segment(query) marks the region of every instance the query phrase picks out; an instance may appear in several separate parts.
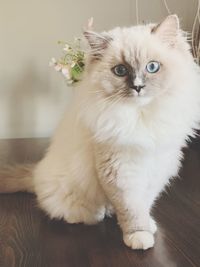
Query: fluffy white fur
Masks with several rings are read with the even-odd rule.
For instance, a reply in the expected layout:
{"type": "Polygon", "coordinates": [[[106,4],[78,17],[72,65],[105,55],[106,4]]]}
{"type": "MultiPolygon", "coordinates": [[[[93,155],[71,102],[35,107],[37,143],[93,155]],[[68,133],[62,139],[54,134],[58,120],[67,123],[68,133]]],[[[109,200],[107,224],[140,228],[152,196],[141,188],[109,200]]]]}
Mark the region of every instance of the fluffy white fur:
{"type": "Polygon", "coordinates": [[[73,100],[54,136],[49,149],[45,157],[38,165],[34,173],[35,190],[41,207],[53,218],[64,218],[67,222],[92,224],[101,221],[105,216],[115,212],[123,232],[124,242],[133,249],[146,249],[154,245],[154,234],[156,230],[156,224],[150,216],[150,210],[155,200],[168,182],[170,178],[176,176],[178,172],[182,155],[181,148],[186,145],[187,136],[193,136],[193,129],[197,129],[200,116],[200,105],[199,70],[194,62],[184,35],[179,28],[177,17],[172,15],[159,25],[153,25],[137,26],[129,28],[117,28],[106,33],[98,34],[90,32],[85,34],[91,46],[85,75],[83,80],[75,90],[73,100]],[[109,70],[115,63],[121,63],[121,56],[122,50],[125,58],[132,66],[136,57],[139,61],[141,71],[145,72],[145,66],[149,60],[156,60],[162,63],[159,73],[148,74],[146,85],[139,94],[135,92],[132,97],[121,97],[116,91],[121,85],[122,81],[109,70]]]}

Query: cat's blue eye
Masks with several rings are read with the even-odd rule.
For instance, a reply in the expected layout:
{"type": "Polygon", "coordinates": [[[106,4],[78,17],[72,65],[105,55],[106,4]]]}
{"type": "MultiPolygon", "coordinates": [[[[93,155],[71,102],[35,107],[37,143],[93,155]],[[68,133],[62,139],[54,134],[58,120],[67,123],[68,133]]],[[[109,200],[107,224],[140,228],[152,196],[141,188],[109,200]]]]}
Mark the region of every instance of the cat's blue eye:
{"type": "Polygon", "coordinates": [[[150,61],[146,66],[146,68],[147,72],[151,73],[155,73],[159,71],[160,67],[160,63],[156,61],[150,61]]]}
{"type": "Polygon", "coordinates": [[[120,65],[116,65],[113,69],[112,67],[112,72],[113,70],[114,74],[120,77],[123,77],[127,75],[128,74],[128,70],[127,70],[126,66],[122,65],[124,64],[118,64],[120,65]]]}

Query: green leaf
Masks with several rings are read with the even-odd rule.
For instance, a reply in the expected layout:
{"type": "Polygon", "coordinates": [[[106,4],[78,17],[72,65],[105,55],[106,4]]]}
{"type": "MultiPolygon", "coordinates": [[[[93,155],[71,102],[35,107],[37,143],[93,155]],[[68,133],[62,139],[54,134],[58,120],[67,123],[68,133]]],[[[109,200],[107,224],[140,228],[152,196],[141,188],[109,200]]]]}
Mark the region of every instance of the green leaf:
{"type": "Polygon", "coordinates": [[[76,65],[72,68],[71,69],[71,74],[72,78],[74,81],[78,81],[80,78],[81,74],[83,70],[78,64],[74,64],[76,65]]]}

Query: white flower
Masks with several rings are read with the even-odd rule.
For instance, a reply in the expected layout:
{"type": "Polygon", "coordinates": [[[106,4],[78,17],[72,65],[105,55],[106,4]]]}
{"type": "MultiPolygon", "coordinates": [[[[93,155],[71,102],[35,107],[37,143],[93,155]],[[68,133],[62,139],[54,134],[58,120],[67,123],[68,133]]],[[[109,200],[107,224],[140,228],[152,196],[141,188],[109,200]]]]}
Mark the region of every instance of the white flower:
{"type": "Polygon", "coordinates": [[[55,58],[51,58],[50,62],[49,63],[50,68],[51,67],[56,65],[57,63],[55,58]]]}
{"type": "Polygon", "coordinates": [[[66,46],[62,49],[67,52],[68,50],[69,52],[70,46],[67,44],[64,45],[66,46]]]}
{"type": "Polygon", "coordinates": [[[79,37],[74,37],[74,42],[76,43],[82,40],[81,39],[80,37],[79,37]]]}
{"type": "Polygon", "coordinates": [[[72,69],[76,64],[76,62],[72,61],[71,66],[72,69]]]}
{"type": "Polygon", "coordinates": [[[63,74],[65,78],[70,79],[71,78],[70,75],[69,69],[65,68],[62,68],[62,74],[63,74]]]}
{"type": "Polygon", "coordinates": [[[61,71],[62,67],[60,64],[56,64],[54,67],[56,71],[59,71],[57,72],[61,71]]]}
{"type": "Polygon", "coordinates": [[[72,85],[74,81],[71,79],[69,80],[67,80],[67,84],[71,85],[71,83],[72,85]]]}

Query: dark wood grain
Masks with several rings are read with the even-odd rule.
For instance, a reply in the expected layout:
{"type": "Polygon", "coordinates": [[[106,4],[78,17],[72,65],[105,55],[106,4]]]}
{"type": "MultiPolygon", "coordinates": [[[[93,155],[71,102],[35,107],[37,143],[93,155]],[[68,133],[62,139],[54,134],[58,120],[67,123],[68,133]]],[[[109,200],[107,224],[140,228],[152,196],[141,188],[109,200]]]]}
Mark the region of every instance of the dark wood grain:
{"type": "MultiPolygon", "coordinates": [[[[92,267],[195,267],[200,267],[200,143],[195,141],[187,151],[179,179],[175,179],[172,186],[164,192],[153,210],[153,214],[157,221],[159,230],[156,235],[156,244],[154,248],[147,251],[132,251],[123,244],[121,231],[118,226],[115,218],[110,219],[106,219],[101,223],[95,226],[75,225],[68,224],[63,221],[51,221],[42,211],[38,209],[34,195],[24,193],[8,194],[0,194],[0,267],[92,267]]],[[[45,139],[19,139],[17,140],[4,140],[0,141],[0,156],[1,162],[35,162],[41,158],[49,141],[45,139]]]]}

